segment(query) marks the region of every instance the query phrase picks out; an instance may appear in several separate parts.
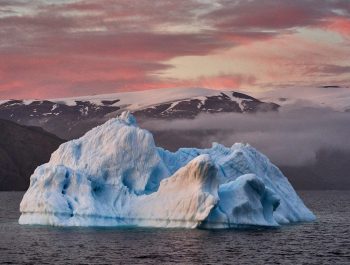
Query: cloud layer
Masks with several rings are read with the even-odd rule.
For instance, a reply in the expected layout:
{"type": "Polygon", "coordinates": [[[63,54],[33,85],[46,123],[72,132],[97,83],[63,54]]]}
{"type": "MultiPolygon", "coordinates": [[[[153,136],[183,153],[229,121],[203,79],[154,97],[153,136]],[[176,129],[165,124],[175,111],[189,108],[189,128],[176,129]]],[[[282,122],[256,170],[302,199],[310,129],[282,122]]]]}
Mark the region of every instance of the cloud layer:
{"type": "Polygon", "coordinates": [[[311,82],[303,77],[305,72],[318,75],[324,73],[341,75],[343,79],[349,76],[348,65],[343,60],[347,54],[342,47],[349,45],[350,31],[350,8],[347,0],[268,1],[234,1],[222,0],[212,1],[198,0],[160,1],[108,0],[94,1],[90,0],[42,1],[6,0],[0,2],[0,98],[34,97],[39,98],[100,93],[124,90],[131,90],[180,86],[203,86],[215,88],[241,87],[254,85],[259,89],[261,83],[271,82],[273,74],[269,73],[259,74],[261,65],[267,70],[275,61],[283,65],[291,62],[290,53],[283,52],[301,44],[305,49],[299,52],[293,61],[304,60],[285,68],[299,68],[294,79],[280,78],[278,82],[300,81],[311,82]],[[204,73],[202,67],[188,66],[186,79],[178,72],[180,65],[172,60],[181,60],[189,57],[204,58],[205,64],[215,68],[210,74],[204,73]],[[262,47],[273,45],[278,49],[271,51],[255,47],[257,53],[249,59],[251,65],[242,72],[239,66],[245,64],[242,48],[251,51],[251,44],[261,43],[262,47]],[[318,31],[317,36],[307,36],[301,32],[306,29],[318,31]],[[316,48],[319,49],[317,59],[307,53],[316,48]],[[276,44],[276,39],[283,43],[284,39],[289,40],[287,46],[276,44]],[[340,50],[339,58],[329,52],[329,50],[340,50]],[[222,65],[209,56],[221,56],[222,65]],[[334,41],[329,44],[329,34],[334,37],[334,41]]]}
{"type": "MultiPolygon", "coordinates": [[[[160,135],[173,135],[173,138],[168,137],[172,142],[177,142],[179,146],[171,146],[174,148],[182,146],[184,144],[196,145],[200,147],[210,147],[212,142],[218,142],[230,147],[235,142],[249,143],[264,153],[275,163],[279,165],[297,166],[309,164],[315,162],[317,152],[323,149],[350,151],[350,143],[348,140],[350,133],[350,113],[339,112],[331,109],[310,106],[310,102],[301,102],[281,108],[279,112],[275,113],[243,114],[234,114],[202,115],[193,120],[153,121],[148,121],[141,125],[160,135]],[[187,136],[192,140],[189,142],[185,141],[187,136]]],[[[167,145],[166,141],[160,137],[161,143],[167,145]]]]}

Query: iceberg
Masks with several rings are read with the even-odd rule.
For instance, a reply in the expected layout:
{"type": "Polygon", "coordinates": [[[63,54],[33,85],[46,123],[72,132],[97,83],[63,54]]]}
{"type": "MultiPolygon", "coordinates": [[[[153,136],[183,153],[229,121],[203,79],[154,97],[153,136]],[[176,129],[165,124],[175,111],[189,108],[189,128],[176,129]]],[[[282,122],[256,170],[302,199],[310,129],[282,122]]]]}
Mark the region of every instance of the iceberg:
{"type": "Polygon", "coordinates": [[[175,152],[171,152],[156,146],[152,134],[146,130],[139,128],[134,117],[129,112],[124,112],[119,117],[112,119],[88,132],[80,138],[64,143],[53,153],[49,162],[37,168],[30,179],[30,185],[21,202],[19,223],[61,226],[131,226],[200,228],[207,229],[253,227],[257,226],[268,227],[277,227],[281,225],[315,220],[313,213],[306,207],[284,175],[269,159],[248,144],[236,144],[229,148],[216,143],[209,149],[182,148],[175,152]]]}

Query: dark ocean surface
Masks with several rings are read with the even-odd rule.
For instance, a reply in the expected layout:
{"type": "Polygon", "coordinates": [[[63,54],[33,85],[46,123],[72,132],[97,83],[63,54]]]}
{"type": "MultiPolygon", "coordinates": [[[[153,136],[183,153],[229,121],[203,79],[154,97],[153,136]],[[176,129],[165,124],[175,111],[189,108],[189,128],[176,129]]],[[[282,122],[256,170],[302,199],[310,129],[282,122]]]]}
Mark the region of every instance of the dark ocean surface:
{"type": "Polygon", "coordinates": [[[0,192],[0,264],[294,264],[350,264],[350,191],[304,191],[299,193],[308,207],[316,214],[317,222],[286,226],[278,229],[258,230],[223,230],[217,231],[181,229],[111,228],[62,228],[43,226],[22,226],[17,223],[19,215],[19,205],[23,192],[0,192]]]}

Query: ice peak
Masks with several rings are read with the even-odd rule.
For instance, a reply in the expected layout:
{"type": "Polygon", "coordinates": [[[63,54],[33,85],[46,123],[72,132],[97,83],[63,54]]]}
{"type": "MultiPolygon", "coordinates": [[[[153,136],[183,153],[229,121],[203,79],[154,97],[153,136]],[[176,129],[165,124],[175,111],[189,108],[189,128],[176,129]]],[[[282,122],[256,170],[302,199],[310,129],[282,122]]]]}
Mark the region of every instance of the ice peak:
{"type": "Polygon", "coordinates": [[[129,112],[131,111],[123,111],[118,118],[118,119],[123,121],[129,125],[132,125],[137,126],[136,118],[129,112]]]}

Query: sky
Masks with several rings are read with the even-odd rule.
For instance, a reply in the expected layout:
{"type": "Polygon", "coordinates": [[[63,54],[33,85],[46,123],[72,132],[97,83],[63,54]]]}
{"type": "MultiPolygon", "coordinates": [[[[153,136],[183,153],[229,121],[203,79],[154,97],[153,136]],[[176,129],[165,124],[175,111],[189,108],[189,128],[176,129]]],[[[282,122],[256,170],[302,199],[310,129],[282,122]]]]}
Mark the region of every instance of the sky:
{"type": "Polygon", "coordinates": [[[176,87],[203,87],[217,89],[230,89],[265,93],[287,89],[297,93],[302,89],[327,85],[350,87],[350,0],[174,0],[155,1],[151,0],[85,0],[0,0],[0,99],[19,98],[50,98],[176,87]]]}

